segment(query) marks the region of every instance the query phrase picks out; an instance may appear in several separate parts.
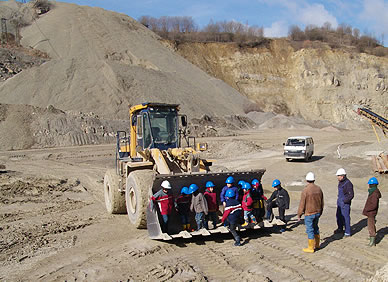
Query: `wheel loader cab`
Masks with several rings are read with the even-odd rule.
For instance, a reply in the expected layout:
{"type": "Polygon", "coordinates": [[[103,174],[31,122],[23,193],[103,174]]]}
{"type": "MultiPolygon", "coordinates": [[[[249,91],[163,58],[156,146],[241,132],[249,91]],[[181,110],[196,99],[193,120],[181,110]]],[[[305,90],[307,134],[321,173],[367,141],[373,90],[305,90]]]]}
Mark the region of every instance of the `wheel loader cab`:
{"type": "Polygon", "coordinates": [[[162,150],[166,150],[170,148],[179,148],[179,134],[178,113],[178,109],[173,105],[146,105],[146,107],[136,112],[132,118],[132,124],[136,129],[136,147],[140,147],[142,150],[156,148],[162,150]]]}

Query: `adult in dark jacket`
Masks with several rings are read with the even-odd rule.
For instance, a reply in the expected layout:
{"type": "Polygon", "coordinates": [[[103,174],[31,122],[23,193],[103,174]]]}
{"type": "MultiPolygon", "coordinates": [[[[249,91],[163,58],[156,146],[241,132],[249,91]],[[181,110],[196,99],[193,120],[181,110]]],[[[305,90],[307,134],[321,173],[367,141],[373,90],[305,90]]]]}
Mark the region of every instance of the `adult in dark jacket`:
{"type": "MultiPolygon", "coordinates": [[[[267,219],[271,221],[274,217],[272,209],[276,207],[278,207],[279,214],[279,218],[282,222],[286,223],[285,214],[285,210],[290,208],[289,207],[290,200],[288,192],[281,186],[281,182],[277,179],[275,179],[272,184],[272,187],[277,190],[275,190],[267,201],[267,219]]],[[[285,231],[285,226],[281,227],[281,232],[285,231]]]]}
{"type": "Polygon", "coordinates": [[[333,233],[342,233],[345,226],[345,232],[344,237],[350,237],[351,235],[350,220],[351,202],[354,196],[353,184],[351,182],[347,177],[346,172],[343,168],[337,170],[338,187],[337,210],[336,214],[337,224],[338,228],[333,233]]]}
{"type": "Polygon", "coordinates": [[[228,189],[225,194],[226,204],[224,212],[222,219],[222,223],[224,223],[229,226],[229,230],[233,236],[235,241],[234,245],[237,246],[241,246],[241,240],[236,230],[238,224],[240,224],[242,219],[242,208],[241,203],[237,200],[235,198],[236,193],[235,190],[229,189],[228,189]]]}
{"type": "Polygon", "coordinates": [[[377,189],[378,183],[379,185],[378,181],[375,177],[371,177],[368,182],[369,186],[368,193],[368,197],[366,201],[365,206],[363,210],[363,215],[367,216],[368,218],[367,222],[370,239],[369,246],[375,246],[376,229],[375,222],[375,218],[377,214],[379,205],[379,199],[381,198],[381,194],[378,188],[377,189]]]}

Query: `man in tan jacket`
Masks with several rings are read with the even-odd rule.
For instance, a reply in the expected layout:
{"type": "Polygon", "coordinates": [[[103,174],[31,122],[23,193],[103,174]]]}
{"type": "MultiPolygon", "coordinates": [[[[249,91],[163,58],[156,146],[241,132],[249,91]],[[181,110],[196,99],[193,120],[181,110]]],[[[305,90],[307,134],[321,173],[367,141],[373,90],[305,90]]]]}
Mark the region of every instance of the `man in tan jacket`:
{"type": "Polygon", "coordinates": [[[319,229],[318,225],[319,219],[322,214],[324,206],[324,200],[322,191],[320,187],[314,184],[315,180],[315,176],[312,172],[308,172],[306,176],[307,185],[302,192],[298,211],[297,215],[298,217],[298,221],[300,221],[302,214],[306,215],[304,220],[306,227],[306,232],[308,236],[308,248],[304,248],[303,252],[314,253],[315,249],[318,249],[320,245],[320,240],[319,229]]]}

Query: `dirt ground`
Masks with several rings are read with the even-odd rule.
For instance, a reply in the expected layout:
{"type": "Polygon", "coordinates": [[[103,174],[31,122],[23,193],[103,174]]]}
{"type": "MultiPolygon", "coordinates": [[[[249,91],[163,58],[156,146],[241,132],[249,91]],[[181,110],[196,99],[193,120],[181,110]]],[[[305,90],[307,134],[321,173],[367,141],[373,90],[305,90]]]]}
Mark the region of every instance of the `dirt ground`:
{"type": "Polygon", "coordinates": [[[386,149],[386,143],[378,145],[372,131],[304,130],[268,129],[242,132],[234,137],[214,137],[203,139],[209,143],[209,152],[204,155],[216,160],[215,169],[244,169],[263,168],[267,170],[263,177],[263,184],[268,197],[271,190],[271,183],[274,178],[279,178],[292,197],[290,208],[286,213],[289,219],[287,231],[281,234],[276,227],[242,232],[244,243],[242,247],[234,247],[230,233],[194,239],[165,242],[149,240],[147,231],[133,228],[125,215],[112,216],[105,212],[103,193],[103,179],[106,169],[114,166],[114,145],[103,145],[0,152],[0,164],[6,164],[7,172],[0,173],[0,281],[7,281],[167,281],[366,281],[388,262],[388,221],[387,216],[388,175],[374,175],[379,179],[382,196],[377,222],[377,247],[367,248],[368,236],[366,220],[361,214],[367,195],[367,181],[373,174],[368,152],[386,149]],[[313,171],[324,193],[326,206],[320,221],[321,237],[321,249],[313,254],[302,253],[302,249],[308,245],[304,224],[296,222],[296,213],[305,176],[308,171],[313,171]],[[351,223],[353,236],[346,239],[334,234],[337,188],[336,169],[344,167],[355,187],[355,198],[352,203],[351,223]],[[315,155],[311,162],[286,162],[282,154],[282,144],[290,135],[312,135],[315,141],[315,155]]]}

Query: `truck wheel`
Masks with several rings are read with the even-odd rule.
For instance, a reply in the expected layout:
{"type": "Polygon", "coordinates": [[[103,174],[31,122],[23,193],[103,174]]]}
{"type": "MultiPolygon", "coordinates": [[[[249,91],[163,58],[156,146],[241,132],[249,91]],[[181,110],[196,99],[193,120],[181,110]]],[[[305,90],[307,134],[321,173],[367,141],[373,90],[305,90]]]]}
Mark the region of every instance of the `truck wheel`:
{"type": "Polygon", "coordinates": [[[130,173],[127,178],[125,197],[127,211],[130,222],[137,228],[140,229],[146,228],[146,212],[147,206],[149,199],[149,192],[151,189],[153,184],[155,171],[151,170],[138,170],[130,173]]]}
{"type": "Polygon", "coordinates": [[[125,198],[125,194],[119,191],[119,180],[120,176],[117,175],[115,169],[109,169],[106,173],[104,179],[104,191],[105,203],[108,213],[113,214],[121,214],[126,213],[125,198]]]}

